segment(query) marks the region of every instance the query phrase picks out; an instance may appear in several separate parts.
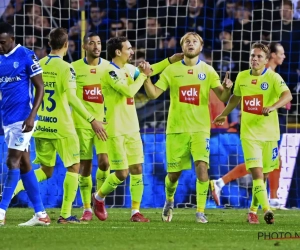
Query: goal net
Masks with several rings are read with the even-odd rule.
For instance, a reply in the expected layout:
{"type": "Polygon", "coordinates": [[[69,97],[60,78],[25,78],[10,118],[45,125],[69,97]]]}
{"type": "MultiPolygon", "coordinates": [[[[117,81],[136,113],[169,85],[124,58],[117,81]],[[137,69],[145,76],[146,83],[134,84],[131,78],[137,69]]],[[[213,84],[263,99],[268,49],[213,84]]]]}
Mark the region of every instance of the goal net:
{"type": "MultiPolygon", "coordinates": [[[[204,39],[204,47],[199,59],[213,66],[222,79],[228,70],[233,83],[239,71],[249,69],[250,46],[255,42],[269,43],[278,42],[283,46],[285,57],[277,51],[272,53],[273,59],[277,65],[276,70],[283,78],[288,85],[293,95],[293,100],[287,107],[278,109],[281,135],[280,149],[282,164],[277,195],[283,205],[299,207],[299,167],[298,149],[299,145],[298,125],[299,109],[299,96],[300,86],[299,82],[300,38],[300,1],[254,1],[220,0],[216,1],[200,0],[102,0],[94,1],[71,0],[3,0],[0,4],[0,19],[14,25],[16,42],[34,50],[39,58],[46,56],[49,51],[47,36],[52,28],[61,27],[68,29],[69,35],[69,50],[64,60],[71,62],[82,58],[81,41],[84,34],[89,31],[98,32],[102,41],[102,57],[107,59],[105,42],[112,36],[127,36],[135,50],[135,56],[133,64],[137,65],[140,61],[145,59],[151,63],[156,62],[181,51],[179,40],[188,31],[197,32],[204,39]]],[[[170,101],[168,90],[156,100],[149,100],[142,88],[135,98],[144,145],[145,161],[143,168],[145,189],[142,203],[142,207],[162,207],[164,202],[164,181],[166,173],[165,131],[170,101]]],[[[210,148],[211,152],[209,173],[211,179],[218,179],[244,161],[239,136],[240,107],[237,107],[228,118],[228,124],[221,128],[212,127],[210,148]]],[[[230,182],[222,188],[220,204],[237,207],[246,207],[250,204],[252,192],[252,178],[247,175],[230,182]]],[[[65,169],[61,162],[58,158],[53,177],[40,184],[43,200],[46,206],[52,207],[61,205],[65,169]]],[[[185,172],[181,176],[175,198],[176,206],[192,206],[196,205],[195,190],[196,177],[193,169],[185,172]]],[[[130,207],[129,182],[128,180],[106,199],[109,206],[130,207]]],[[[1,159],[0,180],[1,190],[6,176],[7,169],[6,164],[7,148],[1,135],[1,159]]],[[[224,104],[220,102],[211,93],[210,102],[210,111],[213,119],[224,108],[224,104]]],[[[28,205],[27,192],[22,192],[11,203],[15,206],[28,205]]],[[[95,185],[96,157],[93,161],[93,181],[95,185]]],[[[82,206],[79,191],[74,205],[82,206]]],[[[216,207],[210,196],[207,203],[207,207],[216,207]]],[[[36,155],[32,146],[32,159],[36,155]]]]}

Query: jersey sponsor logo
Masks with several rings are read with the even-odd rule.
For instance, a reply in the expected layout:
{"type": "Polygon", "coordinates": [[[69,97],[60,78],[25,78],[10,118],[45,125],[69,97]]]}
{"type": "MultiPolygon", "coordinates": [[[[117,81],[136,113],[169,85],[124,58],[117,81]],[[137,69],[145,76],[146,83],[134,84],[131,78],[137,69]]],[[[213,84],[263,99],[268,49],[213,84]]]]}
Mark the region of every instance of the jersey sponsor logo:
{"type": "Polygon", "coordinates": [[[200,80],[205,80],[206,78],[206,74],[204,73],[200,73],[199,72],[198,77],[200,80]]]}
{"type": "Polygon", "coordinates": [[[134,98],[127,98],[127,105],[133,105],[134,103],[134,98]]]}
{"type": "Polygon", "coordinates": [[[15,62],[14,61],[13,66],[15,69],[19,67],[19,62],[15,62]]]}
{"type": "Polygon", "coordinates": [[[183,75],[175,75],[174,78],[178,78],[185,77],[183,75]]]}
{"type": "Polygon", "coordinates": [[[255,84],[256,86],[257,82],[257,79],[253,79],[251,82],[251,84],[255,84]]]}
{"type": "Polygon", "coordinates": [[[263,104],[263,96],[261,93],[260,95],[244,96],[243,99],[243,111],[249,113],[260,115],[262,114],[263,104]]]}
{"type": "Polygon", "coordinates": [[[39,115],[38,118],[39,122],[40,121],[51,123],[57,123],[58,120],[57,117],[43,116],[39,115]]]}
{"type": "Polygon", "coordinates": [[[52,133],[56,133],[58,132],[57,129],[54,129],[50,127],[43,126],[37,125],[37,128],[36,126],[35,131],[47,132],[52,133]]]}
{"type": "Polygon", "coordinates": [[[75,80],[76,78],[76,74],[74,69],[72,68],[70,68],[70,69],[72,80],[75,80]]]}
{"type": "Polygon", "coordinates": [[[190,69],[186,72],[189,74],[193,74],[193,69],[190,69]]]}
{"type": "Polygon", "coordinates": [[[274,161],[278,156],[278,148],[276,147],[277,148],[273,148],[272,151],[272,161],[274,161]]]}
{"type": "Polygon", "coordinates": [[[110,77],[114,80],[117,80],[118,78],[118,77],[115,71],[110,71],[109,73],[110,77]]]}
{"type": "Polygon", "coordinates": [[[34,72],[40,70],[41,68],[39,63],[36,63],[31,65],[31,70],[34,72]]]}
{"type": "Polygon", "coordinates": [[[90,69],[90,73],[92,74],[96,74],[96,68],[92,69],[90,69]]]}
{"type": "Polygon", "coordinates": [[[21,146],[22,145],[24,141],[24,137],[22,136],[21,136],[17,138],[16,137],[15,146],[21,146]]]}
{"type": "Polygon", "coordinates": [[[206,140],[206,151],[209,152],[210,150],[210,139],[208,138],[204,139],[206,140]]]}
{"type": "Polygon", "coordinates": [[[31,59],[32,59],[34,63],[39,63],[39,61],[35,54],[34,53],[31,57],[31,59]]]}
{"type": "Polygon", "coordinates": [[[263,90],[267,90],[269,86],[267,82],[263,82],[261,85],[261,89],[263,90]]]}
{"type": "Polygon", "coordinates": [[[0,77],[0,83],[8,83],[21,81],[21,77],[20,76],[16,76],[12,77],[2,76],[4,77],[0,77]]]}
{"type": "Polygon", "coordinates": [[[190,104],[199,106],[200,94],[200,85],[189,85],[185,86],[181,86],[179,89],[179,101],[184,103],[188,103],[190,104]]]}
{"type": "Polygon", "coordinates": [[[100,84],[95,84],[93,85],[83,86],[83,100],[87,101],[88,102],[100,103],[101,105],[103,102],[103,98],[101,86],[100,84]]]}

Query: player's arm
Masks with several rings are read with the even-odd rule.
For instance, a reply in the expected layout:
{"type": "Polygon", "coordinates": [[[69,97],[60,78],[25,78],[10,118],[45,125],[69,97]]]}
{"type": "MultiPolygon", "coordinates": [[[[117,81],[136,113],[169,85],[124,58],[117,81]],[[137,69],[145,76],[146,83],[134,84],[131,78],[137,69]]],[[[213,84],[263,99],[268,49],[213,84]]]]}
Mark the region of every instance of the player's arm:
{"type": "Polygon", "coordinates": [[[152,76],[156,75],[162,72],[165,68],[171,64],[181,60],[183,59],[183,53],[177,53],[172,56],[165,59],[157,63],[151,65],[152,72],[152,76]]]}
{"type": "Polygon", "coordinates": [[[217,95],[218,99],[222,101],[223,102],[227,102],[229,100],[231,93],[231,89],[233,85],[232,81],[228,78],[229,74],[229,72],[226,72],[226,74],[221,86],[220,85],[214,88],[213,89],[214,93],[217,95]]]}
{"type": "Polygon", "coordinates": [[[134,97],[134,96],[139,90],[143,84],[147,77],[151,75],[151,69],[149,63],[144,63],[143,66],[139,66],[139,72],[141,72],[132,84],[128,85],[126,81],[126,79],[120,78],[117,75],[115,71],[110,71],[105,73],[104,80],[105,82],[118,92],[127,97],[130,98],[134,97]]]}
{"type": "Polygon", "coordinates": [[[107,139],[107,134],[105,130],[102,125],[102,124],[106,124],[106,123],[98,121],[92,116],[82,103],[80,99],[77,97],[75,88],[68,88],[67,90],[66,88],[66,93],[68,100],[69,105],[73,108],[72,109],[91,124],[92,128],[98,137],[104,141],[107,139]]]}
{"type": "Polygon", "coordinates": [[[29,116],[28,117],[24,122],[22,126],[23,132],[29,132],[33,129],[34,125],[34,121],[37,114],[39,108],[42,102],[44,94],[44,84],[42,79],[42,75],[41,73],[31,77],[31,80],[35,88],[35,96],[32,109],[29,116]]]}
{"type": "Polygon", "coordinates": [[[226,119],[226,118],[233,109],[236,108],[239,103],[241,99],[241,92],[239,84],[239,75],[238,75],[235,83],[233,95],[230,97],[229,101],[226,106],[222,113],[214,119],[213,123],[217,125],[223,125],[226,119]]]}
{"type": "Polygon", "coordinates": [[[284,106],[288,103],[293,99],[292,95],[289,89],[286,85],[284,81],[279,74],[276,74],[274,78],[275,83],[274,86],[276,93],[280,96],[279,100],[269,107],[263,107],[263,112],[262,110],[263,115],[268,116],[269,113],[275,110],[284,106]]]}

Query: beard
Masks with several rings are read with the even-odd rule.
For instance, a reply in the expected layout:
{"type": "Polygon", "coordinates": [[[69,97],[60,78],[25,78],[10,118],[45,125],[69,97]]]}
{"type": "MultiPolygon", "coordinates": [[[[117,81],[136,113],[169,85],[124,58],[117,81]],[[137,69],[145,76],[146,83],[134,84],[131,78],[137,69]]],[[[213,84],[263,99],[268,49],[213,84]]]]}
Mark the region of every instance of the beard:
{"type": "Polygon", "coordinates": [[[199,56],[200,52],[195,52],[191,53],[187,52],[188,53],[184,53],[184,56],[190,59],[192,59],[199,56]]]}

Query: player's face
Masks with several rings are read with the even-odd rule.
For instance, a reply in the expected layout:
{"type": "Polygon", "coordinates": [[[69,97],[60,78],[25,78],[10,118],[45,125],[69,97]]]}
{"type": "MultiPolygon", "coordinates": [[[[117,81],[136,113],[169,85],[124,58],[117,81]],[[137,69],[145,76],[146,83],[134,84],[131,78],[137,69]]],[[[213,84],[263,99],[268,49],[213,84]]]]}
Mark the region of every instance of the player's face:
{"type": "Polygon", "coordinates": [[[101,49],[101,41],[99,36],[92,36],[94,37],[89,37],[86,44],[84,44],[84,48],[86,52],[87,57],[98,58],[100,57],[101,49]]]}
{"type": "Polygon", "coordinates": [[[1,33],[0,36],[0,55],[6,54],[10,52],[13,48],[14,41],[14,37],[13,37],[10,35],[6,33],[1,33]]]}
{"type": "Polygon", "coordinates": [[[199,55],[202,50],[202,46],[199,39],[196,39],[198,38],[192,35],[190,35],[184,40],[182,48],[185,57],[186,56],[188,58],[194,58],[199,56],[199,55]]]}
{"type": "Polygon", "coordinates": [[[276,64],[277,65],[281,65],[286,57],[285,55],[284,48],[282,46],[278,45],[277,47],[277,51],[276,53],[272,53],[272,57],[274,60],[276,64]]]}
{"type": "Polygon", "coordinates": [[[123,46],[121,51],[121,55],[120,56],[123,62],[126,63],[131,63],[131,62],[133,58],[134,52],[131,45],[129,41],[125,41],[127,42],[122,42],[122,46],[123,46]]]}
{"type": "Polygon", "coordinates": [[[268,61],[268,60],[264,51],[258,48],[254,48],[256,49],[252,49],[250,55],[250,65],[251,69],[256,70],[260,70],[264,68],[268,61]]]}

